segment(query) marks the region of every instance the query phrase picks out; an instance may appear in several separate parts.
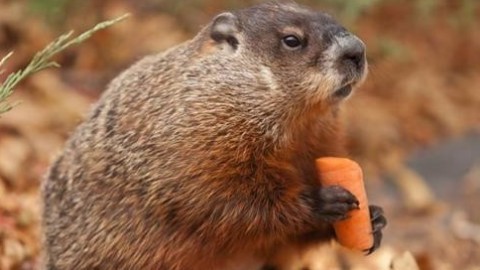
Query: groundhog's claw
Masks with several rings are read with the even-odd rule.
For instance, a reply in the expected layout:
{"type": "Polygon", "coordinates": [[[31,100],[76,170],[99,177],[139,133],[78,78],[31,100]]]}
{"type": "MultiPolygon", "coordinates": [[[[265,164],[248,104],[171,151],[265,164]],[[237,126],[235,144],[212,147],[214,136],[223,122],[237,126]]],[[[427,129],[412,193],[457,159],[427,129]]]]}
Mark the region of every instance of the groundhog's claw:
{"type": "Polygon", "coordinates": [[[347,190],[339,186],[329,186],[321,189],[319,193],[319,201],[317,206],[316,213],[319,214],[320,218],[330,223],[348,218],[348,212],[354,209],[358,209],[359,203],[355,196],[347,190]]]}
{"type": "Polygon", "coordinates": [[[364,251],[368,254],[367,255],[372,253],[374,251],[380,246],[382,238],[382,229],[387,225],[387,221],[384,215],[383,209],[381,207],[374,205],[370,205],[369,208],[372,226],[373,232],[374,242],[373,246],[369,249],[364,251]]]}

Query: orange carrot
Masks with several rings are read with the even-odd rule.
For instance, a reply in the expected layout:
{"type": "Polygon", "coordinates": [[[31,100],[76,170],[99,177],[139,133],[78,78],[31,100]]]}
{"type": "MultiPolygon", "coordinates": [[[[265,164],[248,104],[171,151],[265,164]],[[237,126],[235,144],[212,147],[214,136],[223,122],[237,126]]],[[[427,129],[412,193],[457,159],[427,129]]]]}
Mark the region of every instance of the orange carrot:
{"type": "Polygon", "coordinates": [[[320,158],[316,160],[316,166],[322,186],[338,185],[346,189],[356,196],[359,202],[359,209],[352,210],[349,214],[349,218],[334,223],[333,226],[337,237],[337,241],[342,245],[348,248],[362,251],[370,249],[373,245],[372,225],[371,224],[368,203],[363,180],[363,176],[361,168],[357,163],[349,159],[345,158],[325,157],[327,158],[320,158]]]}

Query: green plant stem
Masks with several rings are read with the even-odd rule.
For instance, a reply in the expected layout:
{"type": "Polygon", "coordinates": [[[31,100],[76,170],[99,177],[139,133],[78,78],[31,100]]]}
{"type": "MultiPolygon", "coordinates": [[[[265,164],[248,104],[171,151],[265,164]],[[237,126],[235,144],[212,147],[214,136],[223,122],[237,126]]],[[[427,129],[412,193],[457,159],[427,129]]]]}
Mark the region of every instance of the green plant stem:
{"type": "MultiPolygon", "coordinates": [[[[47,68],[54,67],[59,67],[59,64],[50,59],[60,52],[72,46],[83,42],[92,36],[96,32],[112,25],[124,19],[130,15],[126,14],[115,19],[102,22],[96,25],[92,28],[82,33],[75,38],[71,38],[73,31],[71,31],[59,37],[54,41],[46,46],[42,51],[36,53],[28,65],[24,68],[10,74],[0,86],[0,114],[4,113],[12,109],[13,105],[7,102],[7,100],[13,92],[16,86],[23,80],[30,75],[47,68]]],[[[12,55],[11,52],[0,60],[0,68],[4,65],[12,55]]]]}

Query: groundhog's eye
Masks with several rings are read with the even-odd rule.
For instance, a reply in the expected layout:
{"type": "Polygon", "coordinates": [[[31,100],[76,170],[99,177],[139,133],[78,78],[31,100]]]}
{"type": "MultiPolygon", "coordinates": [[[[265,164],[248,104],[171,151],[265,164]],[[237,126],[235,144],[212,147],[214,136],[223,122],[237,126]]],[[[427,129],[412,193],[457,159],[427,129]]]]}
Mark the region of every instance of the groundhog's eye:
{"type": "Polygon", "coordinates": [[[285,46],[290,49],[295,49],[299,48],[302,44],[299,38],[293,35],[288,35],[284,37],[283,37],[282,41],[285,46]]]}

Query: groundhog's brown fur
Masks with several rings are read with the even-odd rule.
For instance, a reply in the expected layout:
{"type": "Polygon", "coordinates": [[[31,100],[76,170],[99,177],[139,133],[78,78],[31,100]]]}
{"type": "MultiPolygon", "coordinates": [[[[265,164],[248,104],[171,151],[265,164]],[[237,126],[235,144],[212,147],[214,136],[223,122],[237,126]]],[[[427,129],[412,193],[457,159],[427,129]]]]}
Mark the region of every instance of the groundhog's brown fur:
{"type": "Polygon", "coordinates": [[[344,217],[346,212],[356,206],[343,192],[320,194],[313,163],[318,156],[344,156],[342,137],[336,114],[341,101],[365,75],[364,52],[345,58],[345,44],[360,42],[327,15],[309,10],[293,3],[268,3],[247,9],[219,15],[194,38],[164,53],[143,59],[113,81],[88,118],[75,132],[61,155],[52,166],[43,189],[44,206],[43,223],[45,251],[44,266],[49,269],[251,269],[249,263],[261,265],[279,244],[300,240],[307,235],[323,238],[332,236],[330,222],[344,217]],[[289,46],[284,37],[294,35],[300,42],[300,46],[289,46]],[[334,205],[341,210],[330,212],[329,205],[334,205]]]}

